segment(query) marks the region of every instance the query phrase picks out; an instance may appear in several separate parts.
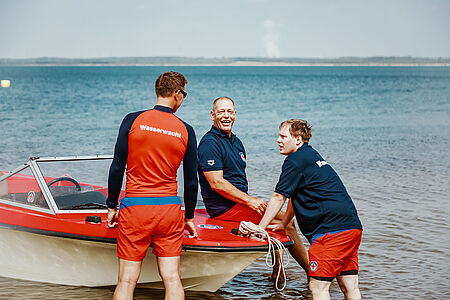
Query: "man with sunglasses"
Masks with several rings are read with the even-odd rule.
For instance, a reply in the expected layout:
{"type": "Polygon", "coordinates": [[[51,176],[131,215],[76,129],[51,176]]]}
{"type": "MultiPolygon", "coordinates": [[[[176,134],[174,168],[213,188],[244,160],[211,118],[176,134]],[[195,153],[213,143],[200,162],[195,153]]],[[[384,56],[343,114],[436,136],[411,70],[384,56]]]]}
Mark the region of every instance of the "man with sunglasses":
{"type": "Polygon", "coordinates": [[[187,82],[182,74],[175,72],[166,72],[159,76],[155,84],[157,99],[156,105],[153,109],[131,113],[126,116],[121,124],[108,179],[108,227],[118,227],[117,252],[119,259],[119,269],[118,282],[113,299],[132,299],[135,287],[139,277],[142,262],[150,244],[157,259],[158,268],[166,290],[166,299],[184,299],[184,291],[180,277],[180,259],[184,229],[188,230],[192,237],[197,236],[193,220],[198,188],[197,169],[197,146],[195,133],[192,127],[174,115],[186,96],[185,90],[187,82]],[[177,194],[177,170],[183,160],[185,216],[181,209],[181,201],[177,194]],[[125,169],[126,167],[126,185],[125,196],[120,202],[120,212],[117,207],[125,169]]]}
{"type": "MultiPolygon", "coordinates": [[[[234,101],[227,97],[219,97],[214,101],[211,116],[213,123],[211,130],[206,133],[201,140],[198,147],[199,167],[199,178],[203,200],[208,213],[212,217],[217,219],[235,221],[251,221],[258,224],[266,209],[267,203],[260,199],[248,195],[248,184],[245,171],[246,165],[246,152],[243,144],[237,136],[231,132],[236,116],[234,101]]],[[[306,251],[292,221],[286,228],[286,233],[293,239],[295,244],[288,249],[292,255],[307,273],[308,259],[306,251]]],[[[279,212],[278,221],[282,219],[283,213],[279,212]]],[[[274,274],[277,274],[277,267],[274,267],[274,274]]]]}

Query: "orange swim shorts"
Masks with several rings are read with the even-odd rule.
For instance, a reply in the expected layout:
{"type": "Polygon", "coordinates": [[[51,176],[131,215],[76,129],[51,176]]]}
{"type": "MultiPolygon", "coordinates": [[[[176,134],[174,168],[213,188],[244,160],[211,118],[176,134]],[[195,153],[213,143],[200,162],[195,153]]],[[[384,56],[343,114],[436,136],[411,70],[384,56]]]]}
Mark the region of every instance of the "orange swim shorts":
{"type": "Polygon", "coordinates": [[[255,224],[259,224],[260,220],[262,219],[262,215],[259,214],[259,213],[245,205],[238,203],[236,203],[233,207],[226,212],[214,218],[215,219],[233,221],[241,222],[242,221],[250,221],[254,223],[255,224]]]}
{"type": "Polygon", "coordinates": [[[180,256],[181,254],[184,231],[184,219],[178,197],[151,197],[147,198],[124,198],[122,199],[118,222],[117,255],[120,258],[132,261],[143,261],[149,246],[153,247],[153,252],[156,256],[163,257],[167,257],[180,256]],[[158,203],[155,205],[149,205],[145,203],[158,203]]]}
{"type": "Polygon", "coordinates": [[[309,269],[309,276],[318,280],[327,281],[332,281],[336,276],[353,275],[358,274],[358,250],[360,245],[362,234],[362,229],[350,229],[352,230],[347,230],[328,233],[321,235],[314,239],[308,251],[310,264],[309,269]]]}

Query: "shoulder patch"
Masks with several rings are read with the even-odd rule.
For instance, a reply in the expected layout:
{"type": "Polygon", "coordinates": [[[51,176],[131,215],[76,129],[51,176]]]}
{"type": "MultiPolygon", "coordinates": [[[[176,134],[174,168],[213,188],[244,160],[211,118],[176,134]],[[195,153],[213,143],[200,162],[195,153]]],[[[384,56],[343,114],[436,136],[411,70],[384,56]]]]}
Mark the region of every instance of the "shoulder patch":
{"type": "Polygon", "coordinates": [[[243,152],[238,153],[240,154],[241,159],[245,162],[246,162],[246,160],[245,156],[243,152]]]}

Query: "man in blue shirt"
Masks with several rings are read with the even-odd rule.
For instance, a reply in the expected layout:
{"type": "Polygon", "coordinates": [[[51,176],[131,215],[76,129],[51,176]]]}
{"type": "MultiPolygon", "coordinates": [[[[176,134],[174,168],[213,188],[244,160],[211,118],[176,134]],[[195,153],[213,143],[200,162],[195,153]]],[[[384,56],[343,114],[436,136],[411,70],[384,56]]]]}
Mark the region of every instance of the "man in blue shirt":
{"type": "MultiPolygon", "coordinates": [[[[232,132],[232,127],[236,118],[236,112],[233,100],[227,97],[220,97],[214,101],[211,116],[213,123],[211,130],[206,133],[201,140],[198,147],[199,178],[203,200],[208,213],[212,217],[223,220],[239,221],[251,221],[258,224],[268,204],[262,200],[248,195],[248,184],[245,171],[246,165],[246,153],[242,142],[232,132]]],[[[308,259],[306,251],[292,221],[286,228],[286,232],[295,243],[289,250],[292,255],[307,272],[308,264],[308,259]]],[[[282,218],[282,212],[278,216],[278,223],[282,218]]]]}
{"type": "Polygon", "coordinates": [[[270,226],[273,230],[282,229],[284,225],[291,221],[295,213],[298,224],[302,232],[311,244],[309,251],[310,267],[309,265],[310,287],[314,299],[329,299],[329,288],[332,280],[336,277],[340,287],[344,294],[346,299],[360,299],[361,295],[358,287],[358,249],[361,241],[362,227],[355,207],[342,182],[337,174],[327,162],[308,143],[312,135],[311,126],[304,120],[291,119],[281,123],[277,141],[280,153],[287,156],[283,164],[282,172],[274,192],[259,226],[265,228],[277,214],[288,197],[291,205],[282,222],[274,226],[270,226]]]}

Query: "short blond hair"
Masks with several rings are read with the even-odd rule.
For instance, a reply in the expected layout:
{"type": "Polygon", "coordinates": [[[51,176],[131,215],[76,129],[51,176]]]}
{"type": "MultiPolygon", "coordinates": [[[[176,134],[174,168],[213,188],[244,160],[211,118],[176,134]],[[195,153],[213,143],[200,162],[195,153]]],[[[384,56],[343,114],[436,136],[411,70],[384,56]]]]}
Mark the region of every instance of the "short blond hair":
{"type": "Polygon", "coordinates": [[[228,100],[232,102],[233,106],[235,105],[233,100],[230,98],[225,96],[221,96],[223,97],[220,97],[214,100],[213,105],[213,109],[211,110],[215,111],[216,106],[217,102],[221,101],[222,100],[228,100]]]}
{"type": "Polygon", "coordinates": [[[306,120],[296,119],[290,119],[282,122],[279,127],[280,129],[285,126],[289,126],[289,131],[292,136],[295,137],[301,136],[303,142],[309,142],[309,141],[312,136],[312,125],[307,122],[306,120]]]}

